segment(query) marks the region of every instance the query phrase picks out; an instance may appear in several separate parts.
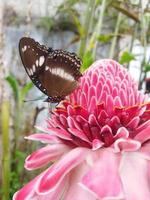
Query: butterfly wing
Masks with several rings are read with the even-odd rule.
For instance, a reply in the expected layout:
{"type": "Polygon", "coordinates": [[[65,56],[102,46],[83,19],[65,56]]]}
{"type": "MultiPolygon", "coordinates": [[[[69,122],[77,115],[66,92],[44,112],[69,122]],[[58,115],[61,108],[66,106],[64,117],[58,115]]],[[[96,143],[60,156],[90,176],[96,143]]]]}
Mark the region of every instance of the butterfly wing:
{"type": "Polygon", "coordinates": [[[47,95],[48,95],[42,86],[42,84],[39,80],[39,74],[41,74],[43,70],[44,64],[49,52],[48,53],[48,48],[44,47],[46,46],[41,45],[37,42],[35,42],[35,40],[31,38],[26,37],[22,37],[19,43],[19,51],[22,62],[26,71],[28,75],[32,81],[41,91],[47,95]]]}
{"type": "Polygon", "coordinates": [[[49,49],[42,45],[41,45],[33,39],[24,37],[20,41],[19,46],[19,50],[22,61],[23,64],[27,73],[35,85],[44,93],[48,96],[48,101],[54,102],[58,102],[68,95],[76,88],[78,84],[78,80],[81,75],[80,71],[79,70],[81,65],[81,61],[76,55],[76,54],[61,50],[54,50],[50,48],[49,49]]]}
{"type": "Polygon", "coordinates": [[[80,71],[79,71],[81,63],[80,59],[78,58],[77,57],[75,54],[60,50],[56,50],[51,53],[48,56],[45,63],[45,70],[42,75],[41,73],[39,76],[40,81],[42,82],[44,87],[48,89],[47,90],[48,96],[57,97],[64,97],[70,94],[78,85],[78,80],[81,75],[80,71]]]}

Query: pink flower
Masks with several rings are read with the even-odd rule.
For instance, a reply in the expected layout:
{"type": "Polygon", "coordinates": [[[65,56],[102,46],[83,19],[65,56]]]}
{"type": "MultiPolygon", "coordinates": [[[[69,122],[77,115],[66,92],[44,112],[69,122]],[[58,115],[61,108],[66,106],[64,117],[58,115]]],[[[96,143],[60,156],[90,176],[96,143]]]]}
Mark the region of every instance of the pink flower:
{"type": "Polygon", "coordinates": [[[83,200],[150,200],[150,103],[146,103],[146,96],[139,91],[136,84],[126,70],[116,62],[112,60],[106,59],[95,62],[84,74],[80,81],[79,87],[73,92],[67,100],[62,102],[54,111],[51,117],[41,129],[44,133],[30,135],[27,139],[32,140],[41,141],[47,145],[36,151],[27,157],[25,163],[26,169],[31,170],[39,168],[51,162],[55,162],[37,177],[30,182],[15,194],[13,200],[83,200]]]}

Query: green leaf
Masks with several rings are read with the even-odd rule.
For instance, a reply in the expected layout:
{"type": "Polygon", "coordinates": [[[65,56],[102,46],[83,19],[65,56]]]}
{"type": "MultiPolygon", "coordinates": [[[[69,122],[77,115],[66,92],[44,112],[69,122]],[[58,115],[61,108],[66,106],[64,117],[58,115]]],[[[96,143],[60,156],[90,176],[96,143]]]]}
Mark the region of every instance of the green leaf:
{"type": "Polygon", "coordinates": [[[10,86],[13,92],[14,98],[17,102],[19,99],[19,84],[16,78],[11,74],[12,75],[7,76],[6,79],[10,86]]]}
{"type": "Polygon", "coordinates": [[[133,60],[135,60],[135,55],[134,55],[131,53],[127,51],[124,51],[121,56],[119,61],[121,64],[128,63],[133,60]]]}
{"type": "Polygon", "coordinates": [[[48,31],[50,31],[54,24],[53,19],[49,17],[41,17],[40,22],[39,20],[38,26],[39,26],[47,30],[48,31]]]}
{"type": "Polygon", "coordinates": [[[145,63],[144,66],[144,71],[146,72],[150,71],[150,64],[149,63],[145,63]]]}
{"type": "Polygon", "coordinates": [[[20,95],[20,101],[23,101],[28,93],[33,87],[33,83],[31,82],[27,83],[26,84],[21,90],[20,95]]]}
{"type": "Polygon", "coordinates": [[[84,54],[83,59],[83,63],[81,69],[83,71],[87,69],[93,62],[94,60],[92,54],[92,52],[90,51],[88,51],[84,54]]]}
{"type": "Polygon", "coordinates": [[[106,43],[110,41],[112,39],[113,35],[111,34],[102,34],[97,37],[98,41],[100,41],[102,43],[106,43]]]}
{"type": "Polygon", "coordinates": [[[80,22],[80,20],[76,13],[74,12],[72,11],[74,10],[69,10],[70,14],[70,16],[71,16],[76,27],[78,31],[78,32],[82,38],[85,34],[85,32],[84,28],[80,22]]]}

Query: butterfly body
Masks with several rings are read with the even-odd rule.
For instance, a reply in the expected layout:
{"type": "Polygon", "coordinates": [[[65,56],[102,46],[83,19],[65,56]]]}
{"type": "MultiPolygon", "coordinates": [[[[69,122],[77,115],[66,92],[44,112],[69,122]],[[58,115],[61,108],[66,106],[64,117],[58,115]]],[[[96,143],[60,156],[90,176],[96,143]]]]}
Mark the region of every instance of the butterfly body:
{"type": "Polygon", "coordinates": [[[68,95],[75,89],[77,88],[79,79],[82,75],[80,72],[81,61],[76,55],[76,54],[61,50],[54,50],[43,45],[41,45],[33,39],[31,38],[24,37],[20,40],[19,45],[19,50],[22,62],[26,71],[28,75],[32,81],[42,92],[48,96],[47,101],[50,102],[59,102],[64,99],[68,95]]]}

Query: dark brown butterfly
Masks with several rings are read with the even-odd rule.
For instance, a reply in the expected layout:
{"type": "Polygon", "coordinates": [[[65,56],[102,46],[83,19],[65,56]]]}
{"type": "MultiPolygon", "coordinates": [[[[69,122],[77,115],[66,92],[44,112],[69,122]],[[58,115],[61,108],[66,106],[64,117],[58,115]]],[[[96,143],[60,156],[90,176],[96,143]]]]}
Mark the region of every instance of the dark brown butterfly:
{"type": "Polygon", "coordinates": [[[32,81],[42,92],[48,96],[48,97],[46,101],[49,102],[59,102],[65,98],[68,95],[73,92],[73,90],[77,88],[78,84],[78,80],[82,75],[80,72],[81,60],[77,57],[75,53],[71,53],[63,50],[54,50],[43,45],[41,45],[33,39],[28,37],[24,37],[20,39],[19,46],[19,50],[22,62],[28,75],[32,81]]]}

